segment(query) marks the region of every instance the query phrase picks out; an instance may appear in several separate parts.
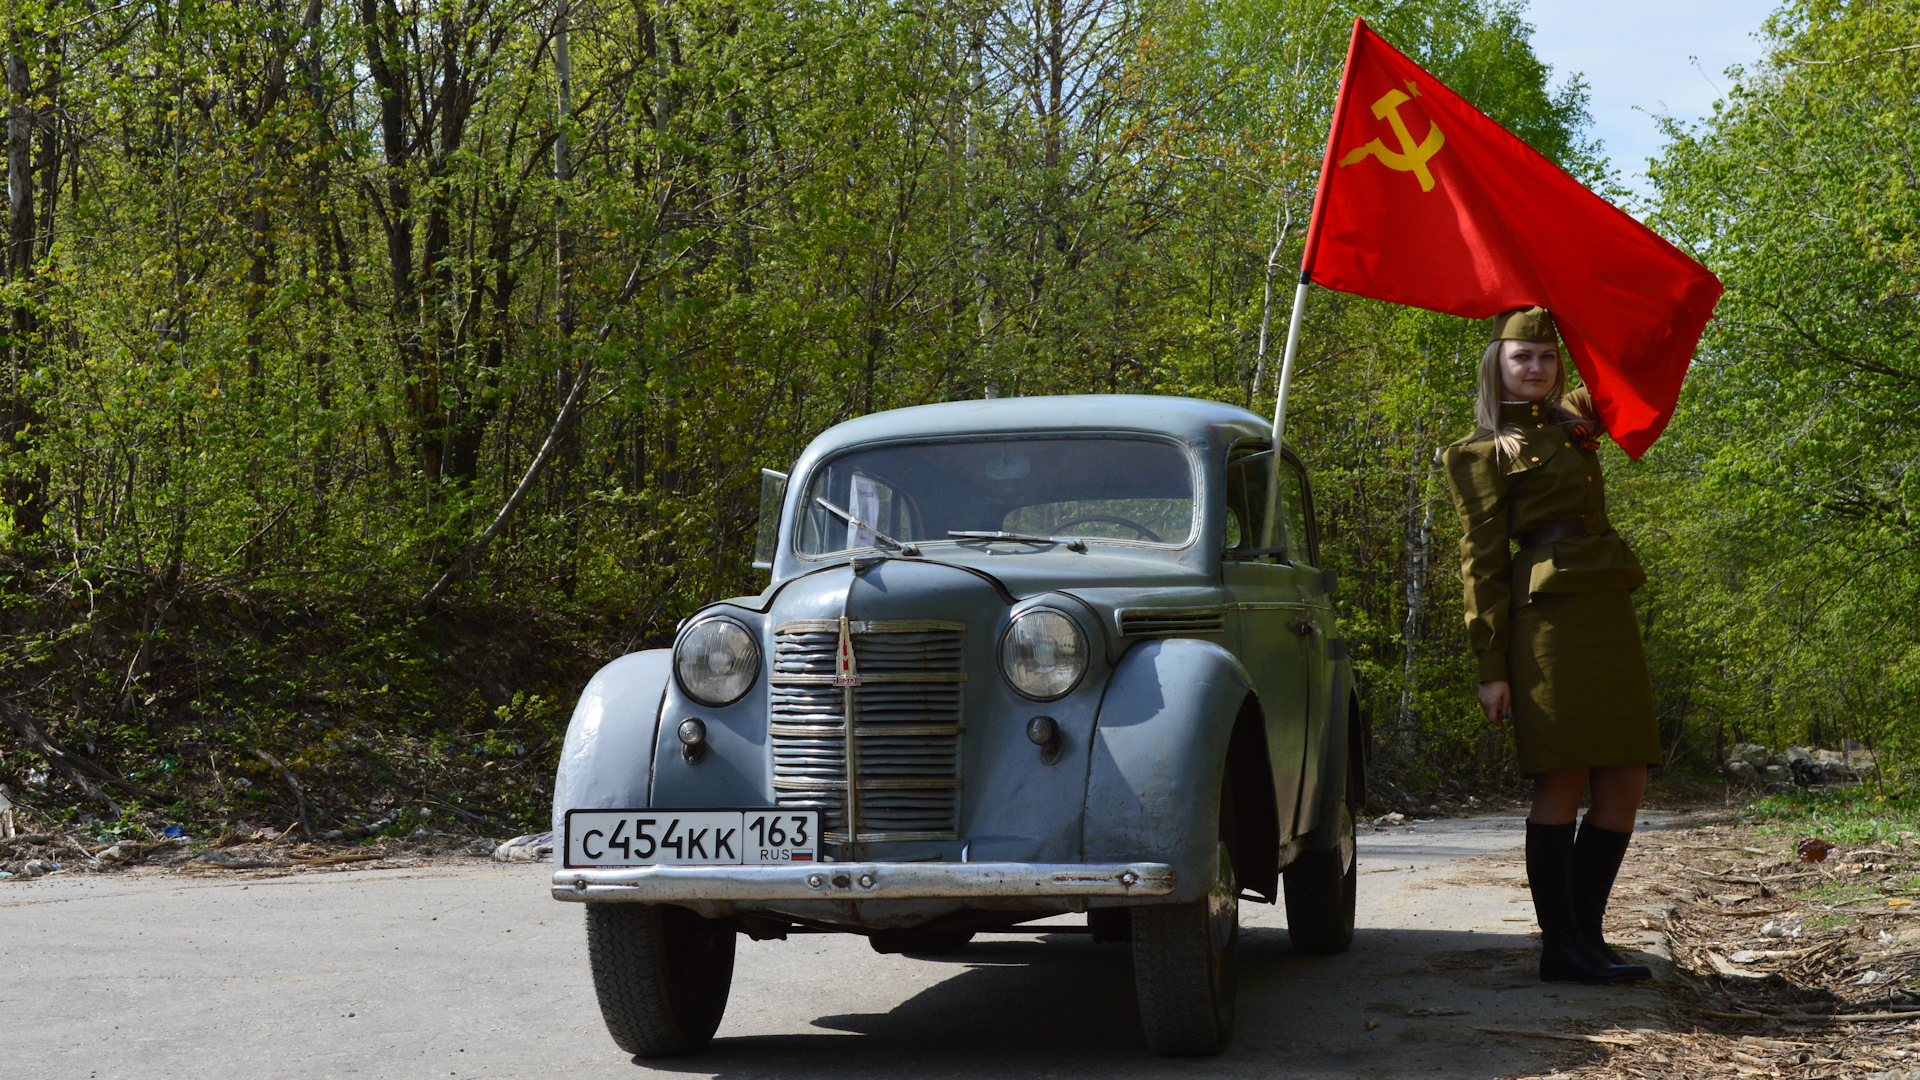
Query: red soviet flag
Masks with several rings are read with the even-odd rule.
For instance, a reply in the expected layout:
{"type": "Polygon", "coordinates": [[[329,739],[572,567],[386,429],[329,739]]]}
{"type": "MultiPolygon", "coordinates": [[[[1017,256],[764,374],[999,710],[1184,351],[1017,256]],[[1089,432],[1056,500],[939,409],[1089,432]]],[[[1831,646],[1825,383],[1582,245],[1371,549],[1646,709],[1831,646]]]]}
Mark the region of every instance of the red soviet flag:
{"type": "Polygon", "coordinates": [[[1302,274],[1329,288],[1471,318],[1537,304],[1549,309],[1614,441],[1637,460],[1670,420],[1689,361],[1723,287],[1713,274],[1661,237],[1603,199],[1471,105],[1356,20],[1303,256],[1302,274]]]}

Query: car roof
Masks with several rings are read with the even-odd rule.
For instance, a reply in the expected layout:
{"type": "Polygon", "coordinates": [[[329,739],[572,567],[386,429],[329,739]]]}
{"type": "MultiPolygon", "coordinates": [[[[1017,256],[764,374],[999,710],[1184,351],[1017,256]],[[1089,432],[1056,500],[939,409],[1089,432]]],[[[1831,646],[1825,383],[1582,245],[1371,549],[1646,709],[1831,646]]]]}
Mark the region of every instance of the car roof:
{"type": "Polygon", "coordinates": [[[1270,434],[1270,422],[1250,410],[1214,401],[1157,395],[1061,395],[957,401],[889,410],[847,421],[821,434],[811,449],[815,454],[843,446],[898,439],[1043,430],[1145,431],[1170,435],[1195,444],[1229,444],[1238,439],[1270,434]]]}

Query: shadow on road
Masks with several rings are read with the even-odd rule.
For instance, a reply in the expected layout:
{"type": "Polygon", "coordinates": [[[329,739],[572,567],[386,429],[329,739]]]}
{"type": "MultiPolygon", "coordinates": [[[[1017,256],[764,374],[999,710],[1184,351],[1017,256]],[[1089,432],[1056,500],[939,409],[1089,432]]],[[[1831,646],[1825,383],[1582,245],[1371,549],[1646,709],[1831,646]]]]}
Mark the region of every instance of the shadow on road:
{"type": "MultiPolygon", "coordinates": [[[[1280,928],[1245,927],[1242,940],[1238,1026],[1233,1044],[1221,1058],[1198,1062],[1153,1058],[1145,1047],[1134,999],[1130,954],[1124,946],[1096,945],[1080,935],[1052,935],[1035,940],[984,939],[951,956],[917,958],[920,963],[949,966],[953,974],[885,1012],[819,1016],[818,1033],[727,1038],[724,1031],[707,1052],[686,1059],[644,1062],[650,1069],[725,1077],[946,1077],[1184,1075],[1287,1077],[1496,1076],[1532,1070],[1580,1051],[1578,1045],[1489,1035],[1474,1027],[1563,1026],[1570,1016],[1618,1013],[1615,1022],[1649,1023],[1651,992],[1574,987],[1547,987],[1534,977],[1534,950],[1525,935],[1446,931],[1362,930],[1351,953],[1331,958],[1298,956],[1280,928]]],[[[830,1009],[835,989],[822,985],[817,998],[830,1009]]]]}

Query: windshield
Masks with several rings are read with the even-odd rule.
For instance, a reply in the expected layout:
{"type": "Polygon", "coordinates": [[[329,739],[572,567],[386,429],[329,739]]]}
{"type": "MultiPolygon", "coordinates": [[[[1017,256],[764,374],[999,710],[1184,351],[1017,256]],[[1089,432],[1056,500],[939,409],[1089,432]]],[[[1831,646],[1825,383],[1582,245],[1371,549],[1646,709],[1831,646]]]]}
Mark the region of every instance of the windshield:
{"type": "Polygon", "coordinates": [[[1009,532],[1023,535],[1183,546],[1193,531],[1193,477],[1187,454],[1172,443],[1148,438],[1104,436],[1033,438],[1008,437],[896,445],[841,455],[815,471],[800,509],[798,551],[815,556],[877,545],[869,526],[902,543],[950,542],[949,532],[1009,532]],[[844,514],[822,507],[823,500],[844,514]]]}

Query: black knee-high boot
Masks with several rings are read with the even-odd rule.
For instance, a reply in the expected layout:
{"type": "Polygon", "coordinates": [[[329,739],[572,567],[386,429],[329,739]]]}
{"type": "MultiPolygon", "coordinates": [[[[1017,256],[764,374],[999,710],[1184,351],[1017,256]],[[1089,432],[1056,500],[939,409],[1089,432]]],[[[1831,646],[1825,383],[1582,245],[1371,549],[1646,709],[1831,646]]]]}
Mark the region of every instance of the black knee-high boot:
{"type": "Polygon", "coordinates": [[[1529,884],[1544,942],[1540,968],[1542,981],[1573,981],[1598,984],[1609,984],[1650,978],[1651,973],[1645,966],[1612,964],[1594,952],[1582,938],[1575,924],[1573,892],[1573,852],[1576,832],[1574,824],[1543,825],[1527,821],[1526,858],[1529,884]]]}
{"type": "Polygon", "coordinates": [[[1614,964],[1627,964],[1626,960],[1604,940],[1602,925],[1610,894],[1632,835],[1595,826],[1589,814],[1581,823],[1573,848],[1573,904],[1576,929],[1586,944],[1603,958],[1614,964]]]}

